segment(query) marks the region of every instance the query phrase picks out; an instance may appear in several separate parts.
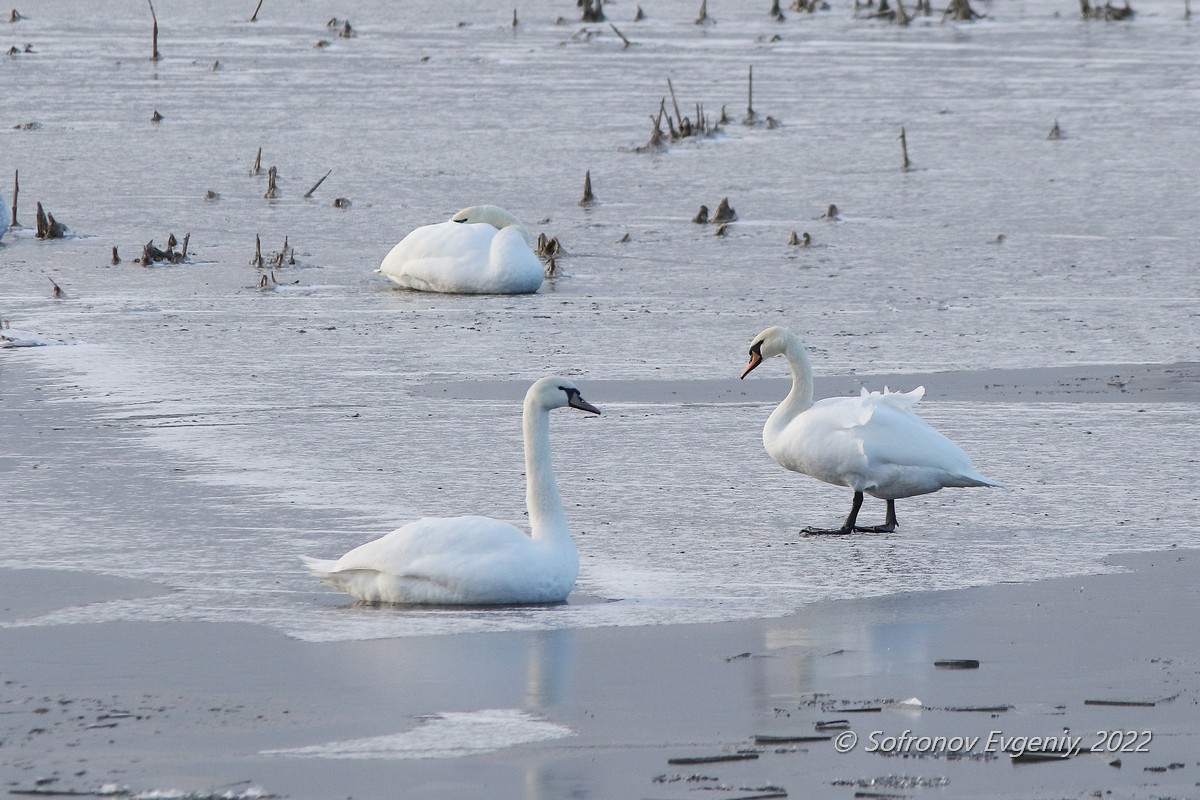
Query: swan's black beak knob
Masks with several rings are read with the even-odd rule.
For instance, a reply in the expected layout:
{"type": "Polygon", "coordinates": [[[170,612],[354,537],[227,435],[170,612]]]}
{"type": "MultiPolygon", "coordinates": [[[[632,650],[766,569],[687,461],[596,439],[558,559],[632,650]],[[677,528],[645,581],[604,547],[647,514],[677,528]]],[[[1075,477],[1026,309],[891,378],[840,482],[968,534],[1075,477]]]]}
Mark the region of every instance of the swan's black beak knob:
{"type": "Polygon", "coordinates": [[[759,365],[763,359],[757,346],[750,351],[749,360],[739,378],[742,379],[759,365]]]}
{"type": "Polygon", "coordinates": [[[571,407],[599,415],[602,413],[599,409],[582,398],[580,394],[576,393],[571,395],[568,403],[571,407]]]}

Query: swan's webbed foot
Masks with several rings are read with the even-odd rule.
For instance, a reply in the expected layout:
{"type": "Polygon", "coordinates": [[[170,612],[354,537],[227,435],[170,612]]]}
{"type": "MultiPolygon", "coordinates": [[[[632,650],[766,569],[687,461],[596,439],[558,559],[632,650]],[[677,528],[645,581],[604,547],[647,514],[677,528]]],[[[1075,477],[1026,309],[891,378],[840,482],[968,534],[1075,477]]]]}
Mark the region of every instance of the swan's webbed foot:
{"type": "Polygon", "coordinates": [[[896,524],[893,523],[875,526],[856,526],[853,532],[868,533],[893,533],[896,529],[896,524]]]}
{"type": "Polygon", "coordinates": [[[891,499],[887,500],[887,507],[885,524],[876,526],[858,526],[856,522],[864,497],[862,492],[855,492],[851,510],[841,528],[837,529],[819,529],[811,527],[806,527],[801,531],[801,535],[846,535],[854,533],[889,533],[894,532],[898,524],[895,509],[895,502],[891,499]]]}
{"type": "MultiPolygon", "coordinates": [[[[895,501],[891,499],[887,501],[887,508],[885,522],[883,525],[871,526],[855,526],[854,530],[858,532],[871,533],[891,533],[895,531],[898,525],[895,509],[895,501]]],[[[848,520],[848,524],[853,524],[851,520],[848,520]]]]}
{"type": "Polygon", "coordinates": [[[824,535],[849,535],[861,529],[846,526],[836,529],[820,529],[809,526],[801,529],[800,534],[805,536],[824,535]]]}

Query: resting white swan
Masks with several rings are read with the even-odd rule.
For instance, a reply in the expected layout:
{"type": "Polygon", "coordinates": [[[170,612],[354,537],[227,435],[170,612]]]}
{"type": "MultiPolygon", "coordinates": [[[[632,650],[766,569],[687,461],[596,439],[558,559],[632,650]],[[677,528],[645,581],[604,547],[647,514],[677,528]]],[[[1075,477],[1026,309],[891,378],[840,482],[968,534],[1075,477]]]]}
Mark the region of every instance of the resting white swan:
{"type": "Polygon", "coordinates": [[[533,251],[534,239],[512,214],[494,205],[481,205],[462,209],[446,222],[418,227],[392,248],[377,271],[401,286],[419,291],[479,294],[515,294],[536,292],[543,281],[544,267],[533,251]]]}
{"type": "Polygon", "coordinates": [[[861,391],[860,397],[835,397],[813,402],[812,368],[801,341],[785,327],[770,327],[754,337],[742,378],[766,359],[779,355],[786,356],[792,372],[792,389],[785,399],[771,414],[763,430],[763,443],[770,456],[782,467],[855,490],[851,511],[840,529],[826,530],[806,528],[805,533],[891,532],[897,527],[895,500],[952,487],[1002,486],[973,470],[968,454],[917,416],[912,409],[924,394],[923,386],[907,393],[861,391]],[[865,493],[887,501],[886,522],[880,526],[863,527],[855,524],[865,493]]]}
{"type": "Polygon", "coordinates": [[[420,519],[352,550],[335,561],[303,557],[310,571],[325,583],[364,601],[379,603],[483,605],[564,602],[575,584],[579,566],[578,554],[570,534],[552,466],[549,438],[549,409],[568,406],[597,414],[601,412],[582,398],[576,385],[562,377],[544,377],[533,384],[524,398],[523,419],[527,487],[526,500],[530,520],[531,536],[505,522],[481,516],[420,519]]]}

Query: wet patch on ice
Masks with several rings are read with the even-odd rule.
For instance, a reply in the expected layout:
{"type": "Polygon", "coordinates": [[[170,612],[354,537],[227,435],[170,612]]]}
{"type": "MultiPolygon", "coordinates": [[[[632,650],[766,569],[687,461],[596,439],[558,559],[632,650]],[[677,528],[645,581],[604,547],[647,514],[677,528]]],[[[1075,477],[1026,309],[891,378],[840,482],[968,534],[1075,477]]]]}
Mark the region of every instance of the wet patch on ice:
{"type": "Polygon", "coordinates": [[[574,736],[572,729],[548,721],[536,715],[516,709],[489,709],[469,712],[446,712],[423,717],[420,725],[406,732],[290,749],[262,751],[264,755],[281,755],[299,757],[366,759],[407,759],[452,758],[490,752],[515,745],[574,736]]]}

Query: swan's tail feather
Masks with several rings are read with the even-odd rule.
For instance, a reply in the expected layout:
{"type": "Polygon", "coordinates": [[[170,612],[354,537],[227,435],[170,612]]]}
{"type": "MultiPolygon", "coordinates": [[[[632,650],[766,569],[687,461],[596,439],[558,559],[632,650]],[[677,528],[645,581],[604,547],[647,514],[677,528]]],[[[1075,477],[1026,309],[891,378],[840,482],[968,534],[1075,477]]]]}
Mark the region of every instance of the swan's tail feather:
{"type": "Polygon", "coordinates": [[[336,570],[336,566],[337,562],[335,560],[321,559],[301,555],[301,559],[309,571],[315,576],[323,580],[329,578],[336,570]]]}
{"type": "Polygon", "coordinates": [[[988,478],[979,473],[973,471],[959,476],[960,482],[953,485],[959,487],[986,487],[1003,488],[1008,485],[988,478]]]}

